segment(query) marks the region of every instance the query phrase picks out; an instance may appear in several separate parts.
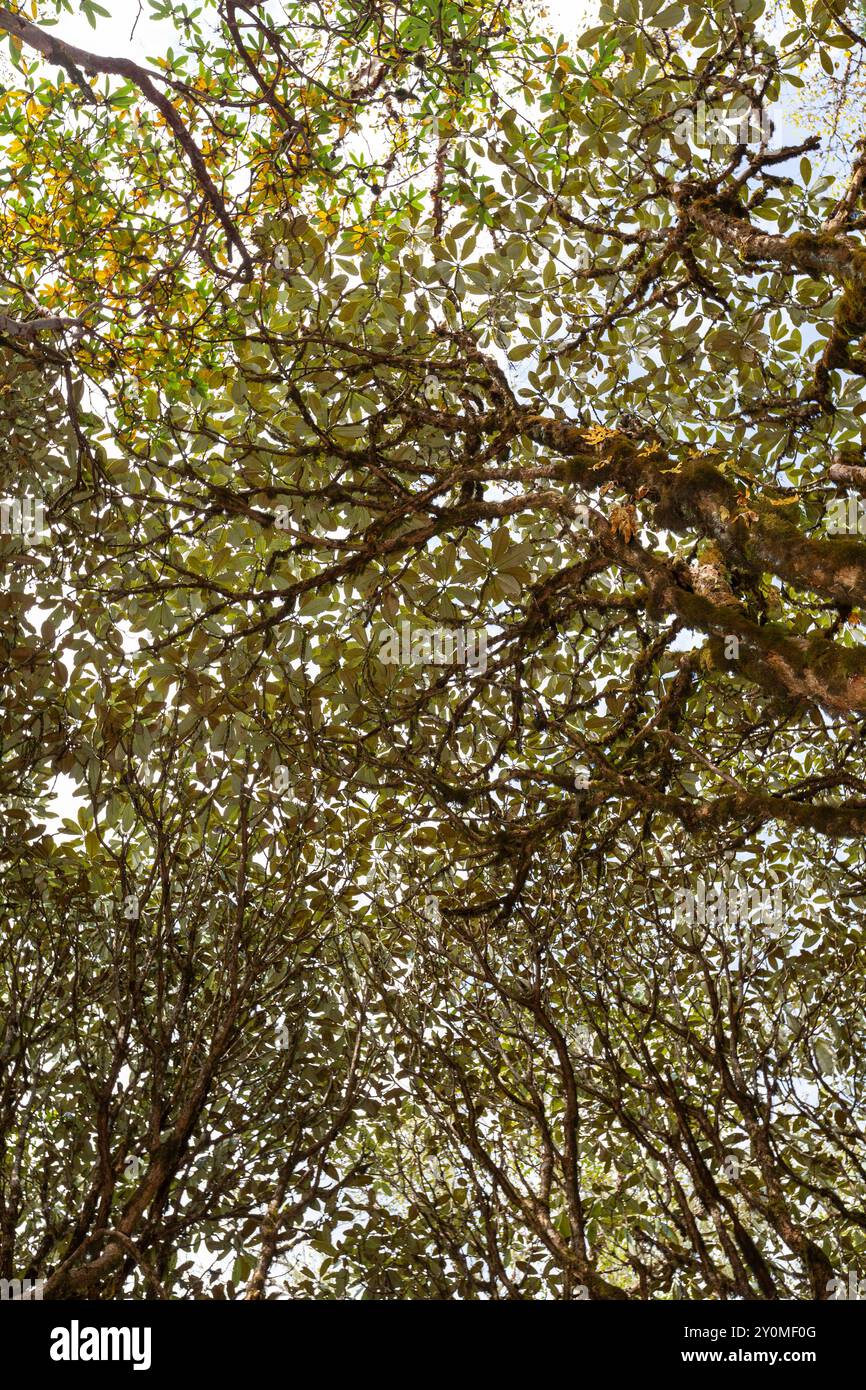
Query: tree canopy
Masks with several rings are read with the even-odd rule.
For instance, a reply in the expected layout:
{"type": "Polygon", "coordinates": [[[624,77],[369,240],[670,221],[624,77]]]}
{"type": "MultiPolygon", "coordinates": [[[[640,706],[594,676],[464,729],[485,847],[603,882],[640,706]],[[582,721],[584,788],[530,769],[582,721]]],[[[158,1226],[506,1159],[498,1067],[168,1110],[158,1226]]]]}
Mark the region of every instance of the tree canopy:
{"type": "Polygon", "coordinates": [[[866,133],[856,112],[866,21],[856,4],[603,0],[587,29],[562,37],[536,5],[495,0],[148,0],[170,43],[146,60],[117,38],[127,5],[25,0],[0,7],[9,56],[0,93],[0,459],[5,510],[0,545],[0,781],[5,924],[0,953],[0,1277],[45,1278],[45,1298],[825,1299],[864,1264],[866,662],[859,615],[866,607],[866,133]],[[820,74],[832,118],[799,128],[820,74]],[[92,23],[92,49],[63,37],[77,10],[92,23]],[[27,524],[25,498],[42,502],[45,530],[27,524]]]}

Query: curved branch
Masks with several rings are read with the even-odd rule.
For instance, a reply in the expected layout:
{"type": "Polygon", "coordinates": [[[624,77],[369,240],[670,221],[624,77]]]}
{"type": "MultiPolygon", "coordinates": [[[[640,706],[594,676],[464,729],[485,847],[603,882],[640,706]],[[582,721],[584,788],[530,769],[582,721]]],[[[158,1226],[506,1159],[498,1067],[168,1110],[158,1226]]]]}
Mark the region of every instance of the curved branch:
{"type": "Polygon", "coordinates": [[[69,44],[54,35],[46,33],[20,15],[0,5],[0,31],[5,31],[69,72],[81,87],[79,68],[89,74],[102,74],[120,77],[134,84],[164,118],[189,162],[196,179],[225,233],[229,246],[237,248],[242,264],[241,275],[248,280],[253,277],[253,264],[242,238],[210,173],[201,152],[171,101],[156,87],[154,78],[159,77],[129,59],[103,57],[69,44]]]}

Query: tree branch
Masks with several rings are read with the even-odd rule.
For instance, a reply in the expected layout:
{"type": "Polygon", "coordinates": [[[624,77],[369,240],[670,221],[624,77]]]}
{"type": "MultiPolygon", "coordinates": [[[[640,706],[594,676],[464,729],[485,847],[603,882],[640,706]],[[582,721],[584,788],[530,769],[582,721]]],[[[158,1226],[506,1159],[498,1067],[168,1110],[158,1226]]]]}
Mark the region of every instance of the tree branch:
{"type": "Polygon", "coordinates": [[[229,246],[237,249],[241,259],[243,278],[249,280],[254,276],[252,261],[222,196],[214,183],[201,152],[171,101],[155,85],[154,78],[165,80],[160,74],[152,73],[129,59],[103,57],[69,44],[54,35],[46,33],[20,15],[14,14],[7,7],[0,6],[0,29],[12,35],[50,60],[56,62],[75,78],[76,68],[91,74],[102,74],[120,77],[134,84],[164,118],[185,155],[206,198],[226,234],[229,246]]]}

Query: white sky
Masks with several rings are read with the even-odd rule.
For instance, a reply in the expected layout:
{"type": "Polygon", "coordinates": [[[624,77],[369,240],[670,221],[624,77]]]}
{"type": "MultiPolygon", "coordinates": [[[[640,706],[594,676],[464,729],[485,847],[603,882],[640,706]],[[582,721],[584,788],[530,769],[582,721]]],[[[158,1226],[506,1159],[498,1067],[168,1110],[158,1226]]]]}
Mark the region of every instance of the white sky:
{"type": "Polygon", "coordinates": [[[156,22],[152,17],[146,0],[99,0],[103,8],[113,11],[110,18],[98,17],[96,29],[92,28],[83,13],[62,16],[55,29],[58,36],[71,43],[104,56],[123,56],[142,62],[148,57],[163,54],[173,40],[178,48],[174,27],[169,21],[156,22]],[[135,33],[131,36],[134,25],[135,33]]]}
{"type": "MultiPolygon", "coordinates": [[[[103,55],[130,57],[140,62],[164,52],[172,43],[179,49],[176,33],[170,21],[152,19],[148,0],[99,0],[103,8],[111,10],[111,17],[97,17],[97,28],[92,28],[83,12],[62,16],[56,28],[57,36],[78,46],[103,55]]],[[[544,7],[550,26],[567,36],[591,24],[598,9],[598,0],[545,0],[544,7]]]]}

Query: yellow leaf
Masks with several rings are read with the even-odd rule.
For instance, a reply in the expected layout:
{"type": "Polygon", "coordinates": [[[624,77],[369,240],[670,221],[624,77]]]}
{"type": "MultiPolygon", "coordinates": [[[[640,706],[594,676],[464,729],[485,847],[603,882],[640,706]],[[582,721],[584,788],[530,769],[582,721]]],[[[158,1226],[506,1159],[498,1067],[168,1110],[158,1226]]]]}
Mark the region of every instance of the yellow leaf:
{"type": "Polygon", "coordinates": [[[620,535],[627,544],[637,532],[637,518],[634,506],[629,504],[625,506],[615,506],[612,510],[610,516],[610,525],[615,534],[620,535]]]}

